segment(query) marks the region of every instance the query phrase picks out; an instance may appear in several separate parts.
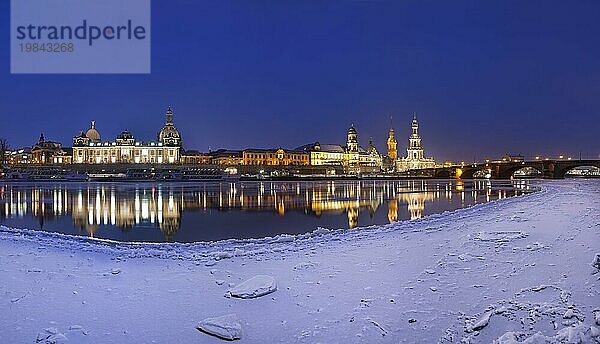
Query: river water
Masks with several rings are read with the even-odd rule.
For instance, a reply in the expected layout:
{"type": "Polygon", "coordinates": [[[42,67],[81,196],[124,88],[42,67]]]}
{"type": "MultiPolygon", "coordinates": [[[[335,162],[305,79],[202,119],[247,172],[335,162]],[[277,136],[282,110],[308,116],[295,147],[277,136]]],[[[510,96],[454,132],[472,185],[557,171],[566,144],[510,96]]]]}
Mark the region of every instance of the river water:
{"type": "Polygon", "coordinates": [[[186,242],[209,241],[236,238],[257,238],[282,234],[296,234],[309,232],[319,227],[334,229],[350,228],[408,220],[530,192],[528,181],[452,180],[401,180],[367,181],[349,181],[194,183],[135,183],[21,182],[0,184],[0,224],[8,227],[25,228],[124,241],[165,242],[186,242]]]}

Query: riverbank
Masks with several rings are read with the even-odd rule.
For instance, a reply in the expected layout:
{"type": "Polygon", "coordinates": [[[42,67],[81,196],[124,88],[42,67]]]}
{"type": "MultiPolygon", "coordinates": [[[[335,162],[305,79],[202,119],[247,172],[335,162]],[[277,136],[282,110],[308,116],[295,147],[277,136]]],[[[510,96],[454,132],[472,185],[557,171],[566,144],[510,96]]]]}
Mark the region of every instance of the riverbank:
{"type": "Polygon", "coordinates": [[[34,343],[37,338],[79,343],[216,343],[222,341],[199,331],[195,327],[205,318],[235,313],[241,326],[241,343],[283,342],[314,343],[336,343],[459,342],[488,343],[499,338],[521,340],[538,332],[549,338],[579,336],[591,344],[596,330],[594,312],[600,308],[598,270],[591,266],[595,253],[600,253],[600,184],[596,180],[541,181],[542,191],[417,220],[344,231],[319,230],[311,234],[264,239],[191,244],[122,244],[27,231],[0,230],[0,322],[3,341],[14,343],[34,343]],[[226,298],[229,290],[256,275],[271,275],[277,283],[277,291],[253,299],[226,298]]]}

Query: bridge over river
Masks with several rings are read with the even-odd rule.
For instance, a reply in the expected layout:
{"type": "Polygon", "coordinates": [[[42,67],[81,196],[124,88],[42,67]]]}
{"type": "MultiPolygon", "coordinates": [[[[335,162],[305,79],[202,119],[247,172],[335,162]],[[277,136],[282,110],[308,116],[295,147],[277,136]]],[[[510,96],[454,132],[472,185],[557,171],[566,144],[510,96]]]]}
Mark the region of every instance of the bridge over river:
{"type": "Polygon", "coordinates": [[[437,178],[452,178],[469,179],[474,177],[478,172],[483,175],[489,175],[490,178],[499,179],[510,179],[516,171],[526,168],[532,168],[538,171],[543,178],[556,179],[562,179],[568,171],[578,167],[591,166],[600,168],[600,160],[596,159],[590,160],[561,160],[509,161],[499,161],[459,165],[447,167],[439,167],[424,169],[417,169],[408,171],[407,174],[411,176],[427,176],[437,178]]]}

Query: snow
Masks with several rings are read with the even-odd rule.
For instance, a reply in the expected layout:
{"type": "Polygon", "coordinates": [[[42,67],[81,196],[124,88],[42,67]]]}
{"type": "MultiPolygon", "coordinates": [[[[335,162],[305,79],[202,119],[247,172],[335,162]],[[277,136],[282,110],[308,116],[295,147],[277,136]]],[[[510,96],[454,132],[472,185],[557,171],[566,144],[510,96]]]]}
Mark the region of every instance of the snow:
{"type": "Polygon", "coordinates": [[[197,328],[201,331],[219,338],[227,340],[231,340],[240,339],[242,332],[242,328],[240,323],[236,314],[227,314],[229,315],[218,316],[220,317],[207,318],[203,320],[198,324],[197,328]]]}
{"type": "Polygon", "coordinates": [[[600,251],[600,181],[569,180],[539,182],[541,191],[411,221],[349,230],[319,229],[302,235],[188,244],[123,243],[0,227],[0,338],[6,343],[220,343],[216,333],[237,333],[242,343],[286,342],[303,343],[596,343],[600,342],[600,279],[595,257],[600,251]],[[250,299],[223,297],[237,290],[242,295],[263,295],[250,299]],[[234,314],[237,319],[214,320],[234,314]]]}
{"type": "Polygon", "coordinates": [[[277,289],[277,285],[275,280],[273,277],[265,275],[257,275],[230,289],[226,295],[226,296],[231,297],[236,297],[244,299],[248,299],[263,296],[276,291],[277,289]]]}

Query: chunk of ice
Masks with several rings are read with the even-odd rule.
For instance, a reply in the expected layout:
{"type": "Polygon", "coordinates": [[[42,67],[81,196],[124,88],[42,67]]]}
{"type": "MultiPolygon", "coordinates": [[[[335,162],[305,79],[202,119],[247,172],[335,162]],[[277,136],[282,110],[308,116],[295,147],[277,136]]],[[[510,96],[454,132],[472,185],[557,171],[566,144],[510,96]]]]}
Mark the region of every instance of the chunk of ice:
{"type": "Polygon", "coordinates": [[[197,329],[202,332],[215,336],[222,339],[229,340],[233,340],[240,339],[241,337],[242,328],[236,314],[227,314],[227,315],[216,317],[211,318],[207,318],[198,323],[197,329]]]}
{"type": "Polygon", "coordinates": [[[274,278],[270,276],[266,275],[257,275],[230,289],[226,296],[232,297],[236,297],[245,299],[250,298],[254,298],[269,294],[277,290],[277,284],[274,278]]]}

